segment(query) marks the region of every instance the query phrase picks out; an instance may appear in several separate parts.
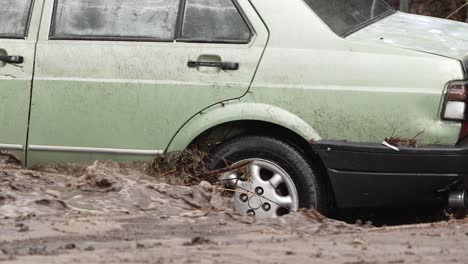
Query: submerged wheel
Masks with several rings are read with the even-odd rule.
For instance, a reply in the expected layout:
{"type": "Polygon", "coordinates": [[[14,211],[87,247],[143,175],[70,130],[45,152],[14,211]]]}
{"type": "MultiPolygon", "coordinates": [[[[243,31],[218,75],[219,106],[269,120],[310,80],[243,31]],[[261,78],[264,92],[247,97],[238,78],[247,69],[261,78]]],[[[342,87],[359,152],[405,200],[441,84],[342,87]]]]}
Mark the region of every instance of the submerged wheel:
{"type": "Polygon", "coordinates": [[[283,142],[273,138],[257,136],[247,136],[233,139],[222,144],[213,152],[208,165],[209,169],[219,169],[230,165],[234,168],[241,164],[245,164],[245,166],[223,174],[220,179],[226,185],[234,190],[233,200],[237,213],[254,215],[258,218],[272,218],[284,215],[290,212],[295,212],[300,208],[315,208],[322,212],[326,212],[327,204],[326,190],[303,156],[294,148],[283,142]]]}

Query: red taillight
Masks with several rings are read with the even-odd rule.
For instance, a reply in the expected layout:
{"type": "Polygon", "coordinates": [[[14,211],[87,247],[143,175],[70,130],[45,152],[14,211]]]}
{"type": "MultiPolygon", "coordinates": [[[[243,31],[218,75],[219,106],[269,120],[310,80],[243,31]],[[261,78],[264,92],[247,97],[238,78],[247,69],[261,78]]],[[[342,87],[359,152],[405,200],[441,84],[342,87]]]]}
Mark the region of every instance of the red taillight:
{"type": "Polygon", "coordinates": [[[447,120],[458,121],[462,121],[462,126],[459,137],[459,142],[468,138],[468,81],[455,81],[448,84],[447,94],[444,106],[443,119],[447,120]]]}
{"type": "Polygon", "coordinates": [[[450,84],[447,93],[448,91],[448,95],[447,97],[448,101],[458,101],[467,102],[468,96],[468,83],[466,82],[454,82],[450,84]]]}
{"type": "Polygon", "coordinates": [[[468,138],[468,122],[464,122],[462,125],[462,127],[459,138],[459,141],[461,141],[467,138],[468,138]]]}
{"type": "Polygon", "coordinates": [[[468,115],[467,111],[468,107],[468,81],[455,81],[448,84],[447,93],[446,99],[444,105],[444,109],[442,117],[446,120],[457,121],[468,121],[468,115]]]}

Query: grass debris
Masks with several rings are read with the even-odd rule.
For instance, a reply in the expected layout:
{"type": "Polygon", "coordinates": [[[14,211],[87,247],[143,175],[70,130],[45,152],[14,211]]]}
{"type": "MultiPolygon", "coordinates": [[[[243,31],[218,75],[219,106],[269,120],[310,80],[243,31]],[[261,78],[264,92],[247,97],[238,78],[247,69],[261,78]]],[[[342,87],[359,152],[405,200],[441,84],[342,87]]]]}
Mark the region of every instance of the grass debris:
{"type": "Polygon", "coordinates": [[[195,179],[195,175],[203,174],[209,171],[206,163],[209,157],[208,153],[194,149],[186,149],[188,150],[165,153],[157,155],[151,164],[149,170],[150,174],[169,183],[181,183],[185,185],[197,185],[201,180],[195,179]]]}
{"type": "Polygon", "coordinates": [[[418,147],[418,139],[417,139],[420,135],[424,133],[424,131],[420,132],[414,137],[410,139],[407,139],[394,136],[395,135],[395,131],[394,131],[391,137],[387,137],[383,140],[389,144],[398,147],[405,147],[414,148],[418,147]]]}
{"type": "Polygon", "coordinates": [[[204,181],[208,182],[215,185],[220,183],[220,176],[224,173],[232,171],[243,171],[239,174],[245,175],[244,169],[251,164],[251,161],[245,161],[233,164],[225,159],[225,167],[218,169],[209,169],[208,164],[209,160],[214,157],[207,153],[196,149],[189,149],[187,150],[167,153],[158,155],[150,165],[149,172],[151,175],[172,184],[181,184],[191,186],[197,185],[204,181]]]}

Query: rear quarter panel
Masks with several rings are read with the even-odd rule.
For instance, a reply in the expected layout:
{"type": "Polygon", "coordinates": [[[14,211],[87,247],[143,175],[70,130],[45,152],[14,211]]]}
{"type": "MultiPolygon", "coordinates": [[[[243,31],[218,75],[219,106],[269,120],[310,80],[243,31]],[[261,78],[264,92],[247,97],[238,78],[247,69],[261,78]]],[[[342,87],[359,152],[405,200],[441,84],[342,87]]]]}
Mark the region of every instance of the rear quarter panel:
{"type": "Polygon", "coordinates": [[[242,101],[274,105],[300,117],[314,129],[322,139],[377,143],[382,142],[384,138],[394,135],[403,138],[412,138],[422,132],[418,138],[421,144],[433,144],[452,145],[456,143],[460,129],[460,124],[441,121],[440,114],[442,100],[447,82],[463,78],[463,72],[459,61],[425,53],[377,45],[361,43],[337,36],[324,24],[302,0],[287,1],[275,0],[252,0],[270,31],[270,40],[249,93],[242,101]],[[283,10],[280,14],[274,10],[283,10]]]}

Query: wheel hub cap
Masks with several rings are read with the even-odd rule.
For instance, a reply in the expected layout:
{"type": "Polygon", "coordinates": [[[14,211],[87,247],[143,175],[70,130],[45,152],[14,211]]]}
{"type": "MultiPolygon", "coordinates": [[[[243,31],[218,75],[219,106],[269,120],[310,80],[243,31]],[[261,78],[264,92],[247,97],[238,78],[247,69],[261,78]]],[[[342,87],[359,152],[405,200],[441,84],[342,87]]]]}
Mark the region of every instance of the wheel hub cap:
{"type": "Polygon", "coordinates": [[[262,202],[260,198],[256,196],[253,196],[249,199],[248,203],[249,207],[254,210],[256,210],[260,208],[262,204],[262,202]]]}
{"type": "MultiPolygon", "coordinates": [[[[224,174],[221,179],[227,185],[234,190],[233,200],[236,211],[242,214],[254,215],[258,218],[274,218],[288,213],[292,211],[294,212],[298,210],[298,196],[296,188],[290,176],[279,166],[269,161],[257,159],[251,159],[249,165],[244,168],[224,174]]],[[[238,162],[240,163],[246,160],[238,162]]]]}

